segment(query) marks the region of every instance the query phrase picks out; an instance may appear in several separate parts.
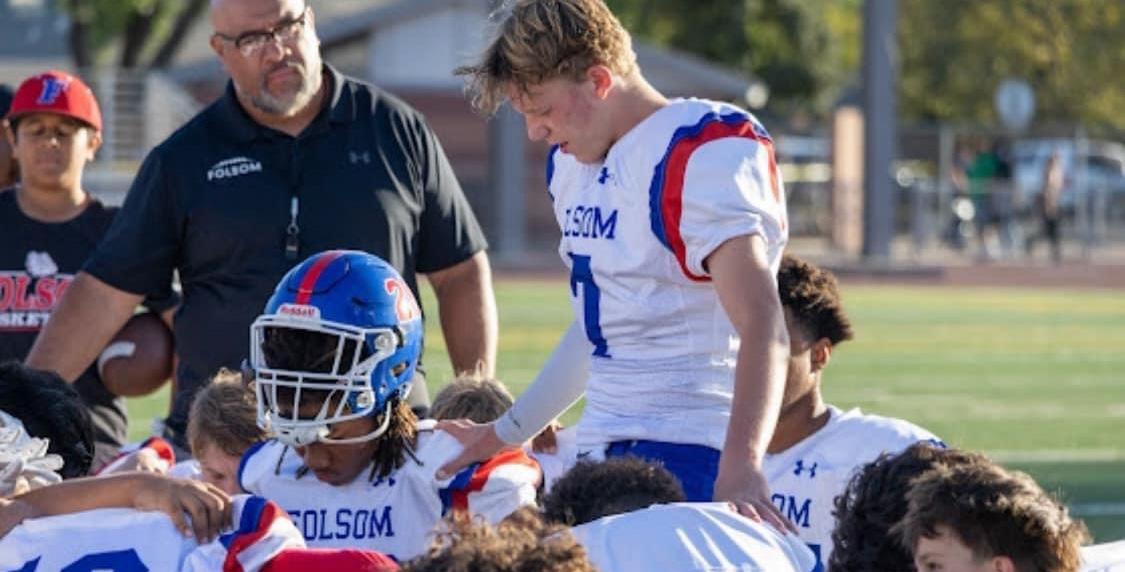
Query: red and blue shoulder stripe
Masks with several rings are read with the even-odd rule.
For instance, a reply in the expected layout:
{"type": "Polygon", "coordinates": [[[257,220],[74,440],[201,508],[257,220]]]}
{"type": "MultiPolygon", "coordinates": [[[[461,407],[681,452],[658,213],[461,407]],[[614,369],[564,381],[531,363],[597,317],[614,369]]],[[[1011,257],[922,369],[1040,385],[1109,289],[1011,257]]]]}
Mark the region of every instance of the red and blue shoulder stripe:
{"type": "Polygon", "coordinates": [[[676,130],[661,161],[656,166],[650,189],[650,215],[651,229],[660,242],[674,254],[684,275],[694,281],[704,282],[710,280],[709,276],[694,274],[687,266],[686,249],[680,230],[683,208],[683,198],[686,170],[692,154],[703,145],[723,138],[738,137],[754,141],[764,146],[768,154],[770,182],[772,196],[778,203],[782,201],[779,176],[772,139],[762,126],[747,114],[737,112],[721,115],[714,111],[704,115],[696,124],[682,127],[676,130]]]}

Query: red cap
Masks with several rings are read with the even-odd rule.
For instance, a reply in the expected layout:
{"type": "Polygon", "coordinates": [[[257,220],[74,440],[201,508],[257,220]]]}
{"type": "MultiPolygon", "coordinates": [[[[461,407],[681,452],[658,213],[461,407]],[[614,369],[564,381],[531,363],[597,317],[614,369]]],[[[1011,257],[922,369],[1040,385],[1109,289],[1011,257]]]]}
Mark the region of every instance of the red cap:
{"type": "Polygon", "coordinates": [[[78,78],[64,72],[52,70],[29,78],[20,85],[14,96],[7,118],[13,118],[32,113],[52,113],[70,117],[86,123],[100,132],[102,125],[102,119],[98,104],[91,89],[78,78]]]}

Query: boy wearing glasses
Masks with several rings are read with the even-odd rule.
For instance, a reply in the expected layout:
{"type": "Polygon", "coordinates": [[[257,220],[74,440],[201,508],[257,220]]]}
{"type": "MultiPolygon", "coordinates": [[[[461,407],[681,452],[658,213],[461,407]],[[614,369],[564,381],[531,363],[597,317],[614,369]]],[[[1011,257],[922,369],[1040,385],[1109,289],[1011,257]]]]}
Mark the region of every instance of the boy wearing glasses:
{"type": "MultiPolygon", "coordinates": [[[[166,438],[186,449],[185,433],[191,397],[222,367],[236,369],[244,357],[249,326],[286,270],[312,253],[341,247],[375,253],[395,266],[416,293],[417,273],[425,274],[435,288],[454,370],[472,370],[480,361],[491,375],[496,351],[496,314],[484,236],[439,144],[419,113],[373,86],[342,75],[320,59],[315,12],[301,0],[215,0],[211,2],[212,48],[232,79],[224,95],[151,152],[136,179],[120,215],[28,359],[70,378],[95,357],[95,349],[126,319],[139,293],[167,283],[177,269],[185,298],[174,320],[179,364],[166,438]]],[[[425,393],[419,378],[414,393],[425,393]]]]}

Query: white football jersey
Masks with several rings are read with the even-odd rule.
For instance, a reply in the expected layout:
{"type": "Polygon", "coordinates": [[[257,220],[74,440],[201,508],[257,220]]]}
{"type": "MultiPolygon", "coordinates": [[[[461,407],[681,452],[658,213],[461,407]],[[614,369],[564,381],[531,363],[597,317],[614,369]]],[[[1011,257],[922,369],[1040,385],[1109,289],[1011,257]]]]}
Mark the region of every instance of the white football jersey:
{"type": "Polygon", "coordinates": [[[862,413],[858,408],[845,412],[829,405],[830,418],[823,428],[781,453],[765,455],[763,468],[770,488],[773,501],[782,514],[795,524],[802,540],[808,543],[821,562],[826,562],[832,549],[831,533],[835,525],[833,514],[835,497],[843,492],[852,476],[861,466],[874,460],[883,452],[896,453],[919,441],[927,441],[944,446],[932,433],[907,421],[862,413]]]}
{"type": "Polygon", "coordinates": [[[544,492],[549,492],[554,483],[563,475],[573,467],[577,460],[577,437],[575,428],[571,427],[556,431],[556,453],[542,453],[533,451],[529,445],[525,446],[525,450],[540,466],[543,472],[544,492]]]}
{"type": "Polygon", "coordinates": [[[429,544],[431,532],[449,510],[463,510],[495,523],[522,506],[534,505],[541,475],[538,465],[519,450],[500,454],[486,462],[472,465],[451,478],[440,480],[435,477],[436,470],[461,451],[461,445],[453,436],[440,431],[420,430],[414,460],[408,456],[406,463],[389,477],[370,480],[367,468],[351,483],[339,487],[322,483],[311,472],[301,475],[303,462],[295,451],[274,440],[255,445],[243,458],[239,478],[244,490],[269,498],[284,508],[302,531],[309,546],[316,548],[353,548],[375,550],[401,561],[420,555],[429,544]]]}
{"type": "Polygon", "coordinates": [[[772,273],[776,273],[787,238],[784,192],[770,136],[752,115],[734,106],[705,100],[674,100],[642,121],[614,144],[601,165],[587,165],[554,148],[548,163],[548,188],[562,236],[558,252],[570,271],[570,287],[575,315],[592,346],[586,406],[579,428],[580,448],[588,451],[615,440],[644,439],[722,447],[733,391],[733,369],[740,341],[718,300],[703,261],[725,241],[743,235],[760,235],[765,241],[772,273]]]}
{"type": "Polygon", "coordinates": [[[191,538],[183,536],[165,514],[124,508],[104,509],[25,521],[0,540],[0,570],[22,572],[125,570],[200,572],[249,572],[259,570],[284,549],[305,547],[301,534],[278,506],[261,498],[243,495],[234,498],[234,529],[206,545],[199,545],[191,538]]]}
{"type": "Polygon", "coordinates": [[[728,503],[676,503],[658,505],[632,512],[602,518],[573,528],[573,533],[586,550],[590,561],[602,572],[673,570],[682,572],[699,571],[737,571],[812,572],[816,564],[815,558],[804,543],[794,536],[780,533],[770,525],[753,521],[741,516],[728,503]]]}
{"type": "Polygon", "coordinates": [[[1082,558],[1081,572],[1125,572],[1125,540],[1086,546],[1081,548],[1082,558]]]}

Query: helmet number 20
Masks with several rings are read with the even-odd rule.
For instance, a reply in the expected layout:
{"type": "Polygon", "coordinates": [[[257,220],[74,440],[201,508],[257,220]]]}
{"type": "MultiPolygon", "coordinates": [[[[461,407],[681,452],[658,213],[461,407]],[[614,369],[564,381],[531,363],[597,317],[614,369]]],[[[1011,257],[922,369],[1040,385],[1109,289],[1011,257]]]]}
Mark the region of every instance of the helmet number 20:
{"type": "Polygon", "coordinates": [[[420,317],[421,312],[416,300],[412,292],[409,288],[401,279],[395,278],[387,278],[383,284],[387,293],[395,297],[395,308],[398,321],[409,321],[420,317]]]}

